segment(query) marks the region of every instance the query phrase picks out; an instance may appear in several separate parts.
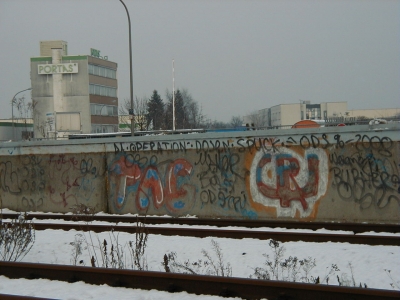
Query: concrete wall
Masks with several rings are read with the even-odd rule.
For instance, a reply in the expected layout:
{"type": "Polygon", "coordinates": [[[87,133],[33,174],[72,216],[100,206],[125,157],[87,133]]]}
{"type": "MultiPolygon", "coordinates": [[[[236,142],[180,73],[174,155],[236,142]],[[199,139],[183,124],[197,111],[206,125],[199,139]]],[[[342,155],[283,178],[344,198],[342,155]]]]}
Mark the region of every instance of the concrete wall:
{"type": "Polygon", "coordinates": [[[399,223],[400,218],[399,153],[400,149],[399,138],[400,123],[391,124],[301,129],[177,135],[173,136],[156,136],[94,140],[49,141],[0,144],[0,187],[3,207],[21,211],[69,212],[74,204],[83,203],[102,211],[119,214],[132,213],[178,216],[194,215],[203,217],[270,219],[292,219],[300,221],[337,221],[399,223]]]}

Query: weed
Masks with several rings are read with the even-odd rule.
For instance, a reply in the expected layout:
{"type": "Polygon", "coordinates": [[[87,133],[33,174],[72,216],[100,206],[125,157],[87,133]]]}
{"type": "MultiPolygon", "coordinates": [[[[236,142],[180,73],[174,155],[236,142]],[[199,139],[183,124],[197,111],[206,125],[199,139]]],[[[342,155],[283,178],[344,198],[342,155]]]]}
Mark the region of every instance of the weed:
{"type": "Polygon", "coordinates": [[[205,274],[210,275],[228,277],[232,276],[232,269],[230,263],[228,263],[225,265],[222,252],[220,248],[218,243],[214,240],[211,240],[212,248],[215,254],[216,254],[217,259],[218,260],[214,261],[211,256],[206,250],[202,249],[202,253],[208,263],[208,267],[205,274]]]}
{"type": "MultiPolygon", "coordinates": [[[[88,238],[85,234],[77,234],[75,237],[75,241],[70,244],[74,247],[71,261],[76,264],[78,256],[82,254],[82,246],[84,243],[84,247],[88,252],[89,256],[91,259],[91,263],[92,267],[96,267],[98,261],[96,248],[100,248],[100,245],[95,246],[93,239],[92,232],[89,230],[87,230],[88,234],[88,238]]],[[[81,203],[75,205],[71,208],[73,215],[72,219],[76,221],[83,221],[88,229],[90,222],[92,222],[94,218],[95,210],[93,207],[86,206],[86,205],[81,203]]],[[[99,245],[99,240],[97,239],[99,245]]]]}
{"type": "MultiPolygon", "coordinates": [[[[324,275],[323,279],[318,282],[319,283],[324,283],[329,284],[329,280],[336,272],[340,271],[340,270],[336,264],[333,264],[329,267],[327,267],[325,268],[330,270],[324,275]]],[[[319,277],[318,278],[319,280],[319,277]]]]}
{"type": "Polygon", "coordinates": [[[361,287],[368,288],[368,287],[365,283],[363,284],[360,282],[358,286],[357,286],[356,282],[354,278],[353,267],[351,263],[349,261],[348,266],[350,269],[351,274],[350,277],[347,273],[343,273],[339,276],[340,275],[337,275],[337,279],[339,286],[353,287],[361,287]]]}
{"type": "Polygon", "coordinates": [[[171,252],[169,253],[164,255],[163,261],[162,265],[163,265],[166,272],[178,273],[189,274],[201,274],[201,273],[200,269],[204,266],[202,264],[202,260],[194,261],[196,262],[190,262],[189,260],[182,262],[177,261],[177,256],[176,252],[171,252]]]}
{"type": "Polygon", "coordinates": [[[89,224],[93,221],[95,212],[94,209],[83,204],[78,204],[72,208],[74,215],[74,220],[80,221],[84,221],[87,228],[87,233],[77,234],[74,241],[69,244],[73,246],[71,262],[74,265],[85,265],[85,261],[79,258],[83,255],[83,251],[87,251],[90,259],[90,265],[93,267],[99,267],[125,269],[129,267],[133,269],[142,270],[147,270],[148,266],[144,256],[148,238],[148,233],[145,227],[145,224],[137,222],[136,228],[135,241],[130,241],[123,247],[119,242],[119,237],[112,229],[109,235],[109,239],[101,241],[97,234],[92,233],[89,229],[89,224]],[[125,246],[127,247],[130,254],[131,263],[128,266],[124,253],[125,246]]]}
{"type": "Polygon", "coordinates": [[[146,228],[144,223],[140,223],[138,219],[137,220],[136,225],[135,242],[131,241],[128,242],[129,247],[128,248],[131,255],[131,268],[139,270],[147,270],[148,268],[147,262],[144,256],[145,250],[147,246],[148,232],[146,228]]]}
{"type": "Polygon", "coordinates": [[[76,234],[75,237],[74,242],[71,242],[70,245],[73,246],[72,255],[71,261],[72,265],[78,265],[78,261],[81,265],[85,263],[84,262],[83,260],[79,260],[79,259],[83,252],[83,250],[86,250],[84,244],[85,239],[84,238],[82,234],[76,234]]]}
{"type": "Polygon", "coordinates": [[[278,280],[309,283],[317,283],[320,279],[310,276],[310,272],[316,265],[315,259],[310,257],[299,260],[297,257],[291,257],[284,259],[283,257],[286,250],[283,246],[280,246],[279,242],[271,239],[269,245],[273,252],[273,256],[271,257],[266,254],[262,254],[266,259],[265,264],[266,268],[260,267],[256,267],[254,270],[254,274],[249,276],[252,278],[267,280],[278,280]]]}
{"type": "Polygon", "coordinates": [[[98,238],[98,244],[101,249],[100,254],[101,252],[102,267],[108,268],[112,268],[125,269],[124,254],[123,247],[119,244],[118,235],[115,235],[113,229],[109,235],[110,239],[111,246],[109,251],[108,248],[108,244],[105,238],[101,244],[98,238]]]}
{"type": "MultiPolygon", "coordinates": [[[[260,267],[254,268],[254,274],[250,275],[250,278],[253,278],[265,280],[277,280],[317,284],[324,283],[329,284],[330,278],[336,274],[336,278],[338,282],[339,286],[357,287],[352,264],[348,262],[348,266],[350,269],[350,276],[346,273],[341,273],[340,276],[335,273],[341,271],[335,263],[326,269],[329,269],[321,281],[320,276],[315,277],[310,275],[311,270],[316,266],[316,260],[310,257],[306,258],[300,260],[296,257],[283,258],[286,249],[276,241],[272,239],[269,241],[269,245],[272,249],[273,253],[271,257],[267,254],[263,254],[266,259],[265,264],[266,268],[260,267]]],[[[367,285],[360,282],[358,286],[367,288],[367,285]]]]}
{"type": "Polygon", "coordinates": [[[216,241],[212,240],[211,242],[213,251],[216,256],[216,260],[212,258],[212,256],[205,250],[203,248],[201,252],[205,260],[199,259],[196,261],[192,262],[188,260],[184,261],[183,263],[178,261],[176,252],[172,252],[165,254],[163,260],[162,264],[166,272],[171,272],[187,274],[197,274],[217,276],[230,277],[232,276],[232,269],[230,263],[225,263],[221,249],[219,245],[216,241]]]}
{"type": "Polygon", "coordinates": [[[384,269],[385,272],[391,280],[390,286],[394,289],[400,290],[400,282],[395,280],[392,276],[391,271],[391,270],[384,269]]]}

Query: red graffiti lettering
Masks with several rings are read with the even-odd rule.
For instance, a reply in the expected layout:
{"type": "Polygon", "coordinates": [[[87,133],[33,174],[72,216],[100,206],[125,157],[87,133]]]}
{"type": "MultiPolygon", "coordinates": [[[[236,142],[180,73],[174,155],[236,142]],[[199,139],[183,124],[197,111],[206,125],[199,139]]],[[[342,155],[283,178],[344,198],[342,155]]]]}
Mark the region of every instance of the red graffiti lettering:
{"type": "Polygon", "coordinates": [[[184,179],[191,174],[193,166],[185,159],[177,159],[172,162],[169,165],[166,172],[165,183],[165,187],[166,203],[167,207],[170,211],[174,211],[181,210],[189,203],[193,202],[195,199],[185,199],[188,195],[188,191],[183,188],[184,183],[184,179]]]}
{"type": "Polygon", "coordinates": [[[117,209],[121,209],[126,203],[126,196],[127,190],[135,192],[134,197],[136,206],[139,211],[147,210],[151,202],[157,210],[165,204],[168,210],[173,211],[181,211],[186,209],[190,203],[194,203],[195,189],[193,189],[193,194],[188,192],[189,187],[186,183],[186,179],[192,172],[192,166],[186,159],[177,159],[169,163],[166,169],[164,184],[156,166],[150,165],[142,170],[138,163],[129,161],[126,157],[122,156],[110,167],[111,174],[115,180],[115,191],[114,202],[117,209]]]}
{"type": "Polygon", "coordinates": [[[305,211],[308,207],[308,203],[306,202],[306,198],[317,195],[318,191],[319,169],[319,161],[317,156],[313,154],[307,156],[308,166],[308,179],[304,187],[300,187],[295,177],[299,174],[300,168],[299,161],[295,158],[288,154],[280,154],[276,156],[276,188],[269,186],[262,181],[262,170],[264,166],[272,161],[270,154],[267,154],[262,157],[257,166],[257,172],[256,181],[258,189],[264,196],[274,199],[279,199],[281,207],[290,207],[291,201],[299,201],[305,211]]]}

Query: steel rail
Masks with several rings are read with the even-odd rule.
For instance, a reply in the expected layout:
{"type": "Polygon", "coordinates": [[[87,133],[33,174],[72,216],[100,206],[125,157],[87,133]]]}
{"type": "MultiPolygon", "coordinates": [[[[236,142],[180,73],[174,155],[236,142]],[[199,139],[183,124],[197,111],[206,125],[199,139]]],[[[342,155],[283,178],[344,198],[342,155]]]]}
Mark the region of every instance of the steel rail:
{"type": "MultiPolygon", "coordinates": [[[[396,233],[400,233],[400,224],[382,224],[336,222],[309,222],[291,221],[269,220],[243,220],[223,219],[189,218],[151,217],[137,216],[94,215],[90,220],[117,223],[134,223],[138,221],[147,224],[169,224],[192,225],[205,225],[221,227],[225,227],[229,226],[236,227],[258,228],[263,227],[276,228],[299,229],[305,229],[316,230],[321,229],[334,230],[351,231],[355,233],[372,232],[370,231],[396,233]]],[[[46,214],[28,213],[26,219],[40,219],[38,220],[51,219],[76,220],[82,219],[83,216],[67,214],[46,214]]],[[[3,213],[3,218],[14,218],[20,215],[15,213],[3,213]]]]}
{"type": "Polygon", "coordinates": [[[146,271],[140,271],[72,266],[48,264],[4,262],[0,262],[0,274],[10,278],[19,278],[36,279],[40,278],[70,282],[84,281],[89,284],[105,284],[115,287],[136,288],[148,290],[155,289],[162,291],[175,292],[185,291],[194,294],[202,294],[244,298],[245,299],[258,299],[262,298],[277,299],[319,300],[342,299],[362,300],[377,299],[399,299],[400,292],[396,291],[362,288],[341,287],[318,284],[310,284],[238,278],[196,275],[189,275],[173,273],[146,271]]]}
{"type": "MultiPolygon", "coordinates": [[[[312,233],[306,233],[274,231],[238,230],[216,229],[185,228],[157,227],[146,226],[145,229],[148,234],[156,234],[168,236],[186,236],[202,238],[209,237],[213,237],[239,239],[250,238],[264,240],[273,239],[282,242],[296,241],[313,242],[335,242],[356,244],[379,245],[385,245],[400,246],[400,237],[373,235],[334,234],[312,233]]],[[[142,229],[135,225],[106,225],[84,224],[38,223],[32,224],[36,230],[44,230],[48,229],[69,231],[70,230],[100,232],[114,231],[121,232],[125,232],[133,234],[142,229]]]]}

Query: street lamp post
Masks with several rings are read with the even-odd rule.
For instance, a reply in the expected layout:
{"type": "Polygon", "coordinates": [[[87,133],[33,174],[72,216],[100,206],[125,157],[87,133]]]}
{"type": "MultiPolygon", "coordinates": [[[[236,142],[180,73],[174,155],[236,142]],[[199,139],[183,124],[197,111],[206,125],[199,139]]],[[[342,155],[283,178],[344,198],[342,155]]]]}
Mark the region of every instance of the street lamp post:
{"type": "Polygon", "coordinates": [[[130,16],[127,8],[125,4],[122,0],[119,1],[124,5],[128,18],[129,32],[129,45],[130,65],[130,91],[131,109],[129,110],[129,114],[131,117],[131,135],[134,136],[134,121],[133,102],[133,88],[132,69],[132,53],[131,34],[131,27],[130,16]]]}
{"type": "Polygon", "coordinates": [[[13,140],[15,140],[15,136],[14,123],[14,115],[13,110],[15,99],[15,98],[18,94],[28,90],[30,90],[33,88],[28,88],[23,90],[22,90],[16,93],[13,97],[11,102],[12,108],[12,129],[13,133],[12,131],[13,140]]]}

